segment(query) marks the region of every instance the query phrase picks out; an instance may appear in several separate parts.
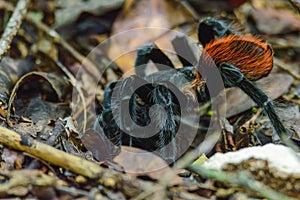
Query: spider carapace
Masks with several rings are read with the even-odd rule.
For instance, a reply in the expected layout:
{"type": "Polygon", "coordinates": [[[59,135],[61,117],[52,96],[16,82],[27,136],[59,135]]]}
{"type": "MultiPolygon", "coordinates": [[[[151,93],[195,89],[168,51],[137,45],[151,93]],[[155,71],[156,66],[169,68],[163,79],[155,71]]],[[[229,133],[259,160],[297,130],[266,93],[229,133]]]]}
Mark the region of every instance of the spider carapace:
{"type": "Polygon", "coordinates": [[[172,140],[176,134],[180,121],[181,112],[179,104],[177,100],[178,95],[187,99],[187,102],[196,100],[201,102],[209,100],[210,96],[205,82],[212,77],[206,76],[213,65],[216,66],[223,80],[225,87],[239,87],[262,108],[268,116],[277,134],[282,138],[286,138],[290,136],[289,132],[284,126],[274,109],[273,103],[267,95],[263,92],[252,82],[268,75],[272,69],[273,65],[273,51],[269,44],[260,38],[249,35],[241,35],[224,22],[213,18],[207,17],[199,22],[198,31],[198,39],[204,48],[199,60],[193,58],[191,49],[187,47],[186,42],[181,43],[178,49],[184,49],[185,56],[192,58],[188,62],[179,55],[179,59],[183,64],[183,68],[175,69],[172,63],[164,53],[153,43],[147,43],[137,51],[137,58],[135,66],[137,74],[124,79],[117,87],[118,82],[114,82],[107,85],[105,89],[103,108],[98,117],[98,121],[104,133],[114,144],[121,145],[128,145],[138,147],[152,151],[162,148],[172,140]],[[127,134],[123,131],[124,127],[128,131],[138,131],[126,119],[131,118],[136,123],[143,126],[149,124],[151,120],[160,123],[162,115],[153,115],[149,114],[150,107],[156,104],[162,106],[166,111],[165,117],[166,119],[162,129],[155,135],[148,138],[136,138],[127,134]],[[150,59],[156,64],[158,71],[150,75],[146,76],[142,67],[146,65],[150,59]],[[119,107],[122,102],[129,102],[130,106],[129,111],[130,117],[122,113],[122,109],[113,109],[119,107]],[[197,93],[197,98],[191,98],[188,94],[188,89],[192,89],[197,93]],[[178,74],[183,75],[189,83],[188,85],[182,83],[178,78],[178,74]],[[113,91],[120,95],[117,101],[112,102],[112,95],[113,91]],[[165,86],[168,81],[174,90],[170,91],[165,86]],[[132,86],[137,83],[143,86],[136,90],[132,86]],[[169,69],[161,68],[161,65],[166,65],[169,69]],[[117,116],[113,114],[117,110],[117,116]],[[198,65],[193,66],[194,62],[198,65]]]}

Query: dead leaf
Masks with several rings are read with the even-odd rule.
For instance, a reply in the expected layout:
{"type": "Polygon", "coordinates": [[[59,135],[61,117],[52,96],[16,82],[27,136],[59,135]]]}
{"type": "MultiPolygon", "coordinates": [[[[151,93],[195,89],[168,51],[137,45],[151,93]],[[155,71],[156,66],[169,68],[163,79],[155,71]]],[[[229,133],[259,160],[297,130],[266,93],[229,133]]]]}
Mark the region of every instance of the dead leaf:
{"type": "Polygon", "coordinates": [[[31,191],[37,198],[42,199],[60,199],[57,196],[56,192],[55,191],[54,187],[49,187],[37,186],[33,186],[31,191]]]}
{"type": "Polygon", "coordinates": [[[27,83],[31,83],[32,85],[31,84],[32,87],[37,86],[32,84],[33,81],[37,81],[37,84],[45,91],[39,91],[42,92],[51,91],[51,90],[55,92],[53,93],[48,96],[48,98],[52,100],[56,99],[59,101],[63,101],[64,97],[67,95],[70,88],[69,82],[67,80],[63,75],[58,73],[58,72],[47,73],[43,72],[31,72],[26,74],[19,79],[12,92],[10,100],[11,102],[9,103],[12,103],[19,88],[27,83]],[[38,82],[38,81],[43,80],[50,85],[45,84],[45,82],[38,82]]]}
{"type": "Polygon", "coordinates": [[[77,125],[76,126],[75,122],[72,117],[69,116],[67,117],[63,120],[66,124],[65,125],[65,129],[68,135],[68,137],[69,137],[71,133],[76,133],[74,134],[79,135],[80,131],[78,131],[77,127],[76,129],[77,125]]]}
{"type": "MultiPolygon", "coordinates": [[[[278,114],[285,126],[289,129],[292,134],[292,138],[294,139],[298,139],[300,135],[299,129],[300,121],[300,117],[299,106],[297,105],[291,105],[293,106],[283,107],[276,107],[277,114],[278,114]]],[[[264,140],[262,139],[265,139],[265,141],[269,141],[266,139],[271,139],[272,133],[273,133],[273,129],[269,124],[269,120],[267,116],[263,116],[259,121],[262,126],[260,127],[258,129],[258,135],[259,139],[263,142],[264,140]],[[268,136],[270,138],[264,138],[264,136],[268,136]],[[260,128],[264,131],[259,131],[260,128]],[[261,134],[263,133],[264,135],[261,134]]]]}
{"type": "Polygon", "coordinates": [[[188,1],[194,8],[199,14],[206,13],[206,12],[211,13],[216,13],[224,11],[231,11],[235,8],[241,5],[247,1],[248,0],[208,0],[210,1],[204,0],[188,0],[188,1]]]}
{"type": "MultiPolygon", "coordinates": [[[[146,175],[154,179],[158,180],[171,170],[170,166],[165,162],[162,158],[155,154],[141,149],[130,147],[125,146],[121,146],[121,150],[120,154],[115,157],[114,161],[123,167],[125,172],[134,176],[137,176],[146,175]]],[[[176,176],[171,182],[170,184],[177,184],[182,183],[182,179],[176,176]]]]}
{"type": "MultiPolygon", "coordinates": [[[[134,64],[135,52],[129,50],[134,50],[148,41],[153,41],[173,27],[174,25],[193,20],[191,15],[182,5],[175,1],[161,0],[154,0],[152,1],[144,0],[136,1],[130,7],[125,5],[123,10],[116,20],[112,28],[112,36],[122,32],[122,37],[112,38],[112,40],[108,54],[111,59],[116,60],[115,62],[119,65],[123,72],[131,70],[134,64]],[[125,55],[121,52],[126,52],[125,55]]],[[[170,42],[168,37],[165,37],[159,41],[154,41],[159,48],[166,49],[172,49],[170,42]]]]}
{"type": "Polygon", "coordinates": [[[27,85],[24,83],[30,83],[31,88],[33,88],[33,89],[32,93],[28,94],[28,91],[23,93],[24,97],[26,100],[31,99],[32,95],[33,92],[34,96],[38,96],[37,93],[44,93],[44,98],[49,100],[56,101],[61,101],[64,99],[65,95],[67,95],[70,88],[70,87],[69,83],[65,77],[57,72],[48,73],[42,72],[30,72],[21,77],[14,86],[11,93],[8,104],[7,120],[11,119],[10,118],[13,103],[17,94],[18,89],[22,86],[27,85]],[[40,80],[44,80],[44,82],[39,82],[40,80]],[[44,84],[46,80],[47,84],[44,84]],[[39,88],[38,91],[37,90],[36,92],[37,88],[39,88]],[[32,82],[35,81],[37,82],[32,82]]]}
{"type": "Polygon", "coordinates": [[[56,22],[54,26],[56,28],[60,27],[64,25],[73,23],[78,17],[81,13],[86,12],[91,13],[95,15],[102,15],[108,12],[109,11],[119,8],[123,4],[124,0],[112,0],[114,1],[106,0],[91,0],[87,1],[79,0],[65,0],[63,1],[58,1],[58,6],[61,8],[56,10],[55,15],[56,22]]]}
{"type": "Polygon", "coordinates": [[[286,33],[299,32],[300,30],[300,18],[291,12],[289,11],[275,9],[269,8],[261,9],[263,8],[258,8],[256,9],[252,9],[249,16],[254,22],[257,29],[262,33],[264,33],[269,35],[288,34],[286,33]]]}
{"type": "Polygon", "coordinates": [[[0,102],[2,109],[6,109],[8,104],[9,97],[13,86],[20,77],[21,76],[33,70],[33,64],[30,63],[24,60],[15,60],[11,58],[8,57],[4,57],[1,62],[0,65],[0,102]]]}
{"type": "Polygon", "coordinates": [[[103,135],[103,137],[98,133],[94,131],[90,130],[89,130],[85,132],[81,138],[81,140],[83,144],[87,149],[93,153],[94,158],[98,160],[99,161],[112,160],[115,155],[118,148],[116,147],[103,135]]]}
{"type": "Polygon", "coordinates": [[[69,114],[70,110],[69,105],[66,105],[44,101],[41,97],[33,97],[30,99],[16,99],[14,103],[16,110],[16,116],[22,116],[18,122],[19,123],[14,124],[13,129],[20,133],[30,135],[35,138],[38,136],[42,139],[47,140],[50,136],[49,132],[53,130],[53,125],[48,121],[55,120],[55,121],[59,118],[63,118],[69,114]],[[31,120],[30,122],[22,120],[25,117],[31,120]]]}
{"type": "Polygon", "coordinates": [[[1,158],[5,163],[10,165],[13,169],[16,162],[17,163],[23,163],[24,159],[24,155],[19,153],[15,151],[10,150],[6,148],[4,148],[1,158]]]}

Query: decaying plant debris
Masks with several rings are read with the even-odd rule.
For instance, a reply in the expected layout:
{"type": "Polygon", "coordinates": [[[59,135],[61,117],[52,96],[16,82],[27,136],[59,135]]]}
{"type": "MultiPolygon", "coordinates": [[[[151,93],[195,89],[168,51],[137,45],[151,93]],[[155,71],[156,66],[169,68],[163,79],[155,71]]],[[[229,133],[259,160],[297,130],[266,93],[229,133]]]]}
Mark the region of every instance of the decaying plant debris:
{"type": "MultiPolygon", "coordinates": [[[[105,86],[109,83],[120,79],[124,73],[127,77],[132,74],[135,57],[135,53],[119,54],[127,49],[135,49],[147,42],[152,41],[161,49],[170,49],[171,31],[177,31],[196,39],[197,23],[202,17],[209,16],[223,19],[244,33],[258,35],[269,42],[274,50],[274,67],[270,75],[257,83],[274,101],[276,109],[286,127],[290,130],[294,138],[300,138],[300,116],[299,112],[300,92],[300,30],[299,5],[298,1],[236,0],[189,1],[146,0],[134,1],[112,0],[65,1],[55,0],[16,0],[12,1],[0,1],[0,59],[0,198],[63,199],[249,199],[300,199],[300,160],[298,150],[281,145],[270,144],[273,130],[269,120],[253,102],[237,88],[226,89],[227,102],[219,108],[221,113],[227,111],[225,118],[218,121],[222,131],[213,130],[209,142],[221,135],[218,143],[209,147],[198,146],[201,139],[198,134],[190,149],[172,166],[168,166],[159,156],[155,155],[141,159],[131,155],[131,152],[144,152],[139,149],[130,150],[126,147],[115,147],[92,129],[95,119],[93,112],[101,110],[105,86]],[[151,27],[157,27],[159,31],[118,37],[110,43],[105,43],[109,38],[127,31],[151,27]],[[147,167],[164,165],[164,169],[144,172],[147,167]],[[209,153],[200,157],[199,148],[210,149],[209,153]],[[100,43],[106,48],[95,51],[100,43]]],[[[204,122],[203,129],[212,115],[208,103],[197,109],[204,122]]],[[[176,67],[181,67],[178,57],[166,52],[176,67]]],[[[196,58],[201,48],[196,42],[192,45],[196,58]]],[[[197,122],[192,114],[186,123],[192,127],[197,122]]]]}

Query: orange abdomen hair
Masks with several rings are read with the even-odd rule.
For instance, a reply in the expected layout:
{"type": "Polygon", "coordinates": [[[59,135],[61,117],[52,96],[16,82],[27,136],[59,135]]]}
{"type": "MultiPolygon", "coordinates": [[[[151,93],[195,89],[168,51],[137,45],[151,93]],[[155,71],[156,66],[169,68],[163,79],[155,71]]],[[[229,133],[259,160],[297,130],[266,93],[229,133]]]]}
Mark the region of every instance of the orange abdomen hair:
{"type": "Polygon", "coordinates": [[[201,67],[208,67],[211,63],[211,58],[217,66],[221,63],[224,62],[230,63],[240,69],[240,70],[245,76],[251,80],[255,80],[259,79],[268,75],[272,69],[273,65],[273,51],[269,44],[256,37],[252,36],[241,36],[231,35],[226,37],[215,40],[211,42],[206,45],[203,52],[201,56],[201,67]]]}

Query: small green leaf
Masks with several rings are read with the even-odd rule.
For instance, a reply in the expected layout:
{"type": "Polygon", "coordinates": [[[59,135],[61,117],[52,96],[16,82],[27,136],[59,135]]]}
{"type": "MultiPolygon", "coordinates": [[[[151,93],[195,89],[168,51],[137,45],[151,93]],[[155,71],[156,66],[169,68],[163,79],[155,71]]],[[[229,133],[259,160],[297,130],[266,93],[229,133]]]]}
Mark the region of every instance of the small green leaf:
{"type": "Polygon", "coordinates": [[[210,116],[212,116],[214,113],[214,111],[212,110],[210,110],[206,113],[210,116]]]}
{"type": "Polygon", "coordinates": [[[192,163],[192,165],[197,165],[195,166],[203,164],[206,160],[208,160],[207,156],[203,153],[199,158],[192,163]]]}

